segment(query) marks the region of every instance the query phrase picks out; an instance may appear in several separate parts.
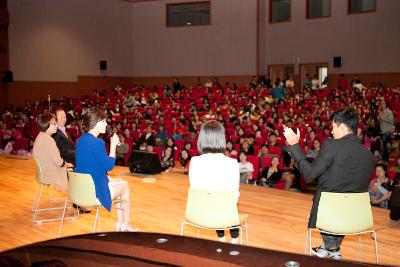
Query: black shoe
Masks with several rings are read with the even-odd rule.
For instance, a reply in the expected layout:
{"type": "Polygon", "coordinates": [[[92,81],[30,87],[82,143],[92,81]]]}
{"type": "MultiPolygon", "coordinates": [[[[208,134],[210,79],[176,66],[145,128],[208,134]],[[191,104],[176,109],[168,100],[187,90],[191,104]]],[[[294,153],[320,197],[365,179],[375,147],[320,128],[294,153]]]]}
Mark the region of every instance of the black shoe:
{"type": "Polygon", "coordinates": [[[84,213],[89,213],[92,211],[90,210],[84,209],[75,204],[73,204],[73,208],[78,209],[80,213],[86,214],[84,213]]]}

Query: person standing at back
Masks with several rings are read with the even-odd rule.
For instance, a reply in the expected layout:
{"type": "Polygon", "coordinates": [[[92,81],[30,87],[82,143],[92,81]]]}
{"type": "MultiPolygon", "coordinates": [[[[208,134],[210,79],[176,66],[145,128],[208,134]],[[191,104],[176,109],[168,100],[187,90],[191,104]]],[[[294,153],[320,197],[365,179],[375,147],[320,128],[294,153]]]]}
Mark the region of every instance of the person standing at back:
{"type": "Polygon", "coordinates": [[[75,166],[76,163],[75,146],[74,142],[69,134],[67,133],[65,125],[66,125],[67,119],[65,111],[62,109],[57,109],[55,113],[56,115],[58,127],[57,128],[57,132],[52,135],[52,137],[55,141],[60,152],[61,158],[67,162],[71,163],[75,166]]]}
{"type": "MultiPolygon", "coordinates": [[[[295,161],[296,166],[303,175],[308,183],[318,178],[317,190],[313,199],[313,204],[308,225],[309,228],[315,228],[317,219],[318,207],[320,198],[322,192],[353,193],[368,192],[368,187],[370,178],[374,164],[374,158],[371,152],[366,149],[355,135],[359,121],[357,114],[353,109],[347,107],[341,110],[338,110],[331,115],[333,139],[328,139],[323,143],[317,156],[312,163],[308,162],[299,145],[300,135],[299,128],[296,135],[292,129],[286,127],[284,131],[284,135],[288,144],[288,150],[295,161]]],[[[312,249],[312,253],[317,256],[323,258],[327,257],[339,260],[342,258],[340,247],[344,236],[332,235],[321,233],[323,244],[319,247],[312,249]]]]}
{"type": "MultiPolygon", "coordinates": [[[[232,191],[236,199],[238,199],[240,194],[239,191],[239,166],[237,161],[224,155],[225,147],[226,149],[225,131],[224,127],[219,122],[212,120],[206,123],[202,126],[200,131],[197,145],[200,156],[196,156],[191,158],[189,170],[189,179],[191,188],[202,190],[221,191],[232,191]]],[[[237,244],[239,239],[239,229],[231,229],[230,232],[232,238],[231,243],[237,244]]],[[[219,241],[224,242],[226,241],[224,230],[217,230],[219,241]]]]}

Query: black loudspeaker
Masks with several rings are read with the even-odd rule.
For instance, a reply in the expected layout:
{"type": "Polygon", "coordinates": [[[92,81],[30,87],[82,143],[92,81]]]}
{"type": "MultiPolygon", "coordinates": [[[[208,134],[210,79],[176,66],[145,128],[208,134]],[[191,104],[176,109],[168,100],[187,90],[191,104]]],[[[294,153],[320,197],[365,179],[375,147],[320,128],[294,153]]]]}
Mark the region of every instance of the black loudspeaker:
{"type": "Polygon", "coordinates": [[[129,168],[131,173],[152,174],[162,173],[162,169],[159,157],[158,157],[157,153],[154,153],[145,151],[133,150],[128,161],[129,168]]]}
{"type": "Polygon", "coordinates": [[[6,82],[13,82],[13,72],[11,71],[4,71],[2,77],[3,81],[6,82]]]}
{"type": "Polygon", "coordinates": [[[100,70],[103,71],[107,70],[107,61],[105,60],[100,60],[99,64],[100,66],[100,70]]]}
{"type": "Polygon", "coordinates": [[[342,57],[338,56],[337,56],[333,58],[333,66],[336,68],[340,68],[342,64],[342,57]]]}

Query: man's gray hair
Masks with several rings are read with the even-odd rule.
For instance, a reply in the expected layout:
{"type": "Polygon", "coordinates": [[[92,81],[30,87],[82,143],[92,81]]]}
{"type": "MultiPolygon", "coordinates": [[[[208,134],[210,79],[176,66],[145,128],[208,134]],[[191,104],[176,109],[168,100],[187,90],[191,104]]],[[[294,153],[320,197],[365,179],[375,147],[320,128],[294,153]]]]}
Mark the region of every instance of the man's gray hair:
{"type": "Polygon", "coordinates": [[[202,125],[199,135],[197,145],[198,150],[200,154],[213,153],[224,153],[225,149],[226,149],[225,130],[220,122],[213,120],[211,120],[202,125]]]}

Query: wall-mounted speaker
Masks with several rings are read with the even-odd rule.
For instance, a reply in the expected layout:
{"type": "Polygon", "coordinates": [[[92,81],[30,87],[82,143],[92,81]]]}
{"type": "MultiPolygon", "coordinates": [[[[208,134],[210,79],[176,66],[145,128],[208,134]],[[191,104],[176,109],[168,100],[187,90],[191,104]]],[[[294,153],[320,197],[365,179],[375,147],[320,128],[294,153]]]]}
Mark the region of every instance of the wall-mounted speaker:
{"type": "Polygon", "coordinates": [[[100,60],[99,64],[101,72],[102,71],[108,70],[107,69],[107,61],[105,60],[100,60]]]}
{"type": "Polygon", "coordinates": [[[336,68],[340,68],[342,64],[342,57],[340,56],[335,56],[333,59],[333,66],[336,68]]]}
{"type": "Polygon", "coordinates": [[[3,72],[2,75],[2,80],[5,82],[13,82],[13,72],[8,70],[7,70],[3,72]]]}

